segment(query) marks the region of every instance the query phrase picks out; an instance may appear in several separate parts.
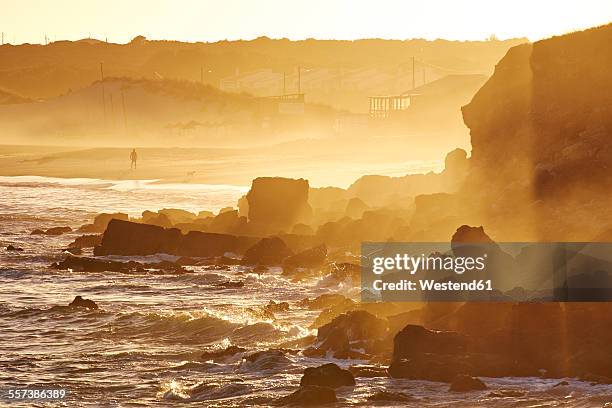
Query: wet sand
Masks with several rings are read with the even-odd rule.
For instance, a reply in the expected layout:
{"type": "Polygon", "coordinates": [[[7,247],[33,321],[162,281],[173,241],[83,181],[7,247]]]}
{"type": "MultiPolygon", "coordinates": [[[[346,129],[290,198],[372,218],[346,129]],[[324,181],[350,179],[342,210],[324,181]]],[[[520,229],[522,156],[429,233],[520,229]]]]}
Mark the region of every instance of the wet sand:
{"type": "Polygon", "coordinates": [[[136,171],[130,169],[130,149],[110,147],[82,148],[0,145],[0,176],[39,176],[69,178],[90,178],[110,180],[158,180],[169,183],[188,183],[250,185],[251,180],[260,176],[279,176],[308,179],[313,187],[331,185],[346,187],[363,174],[380,174],[394,176],[438,170],[442,168],[445,151],[440,152],[411,150],[406,140],[384,141],[385,151],[378,151],[381,141],[370,139],[366,141],[328,140],[301,141],[265,147],[247,148],[137,148],[139,158],[136,171]]]}

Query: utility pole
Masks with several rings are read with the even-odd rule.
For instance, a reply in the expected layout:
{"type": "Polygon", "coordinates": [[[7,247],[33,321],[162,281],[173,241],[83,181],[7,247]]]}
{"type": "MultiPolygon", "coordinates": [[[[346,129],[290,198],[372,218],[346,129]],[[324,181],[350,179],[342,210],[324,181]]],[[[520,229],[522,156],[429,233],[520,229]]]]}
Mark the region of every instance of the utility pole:
{"type": "Polygon", "coordinates": [[[415,59],[413,55],[412,60],[412,88],[414,91],[415,87],[415,59]]]}
{"type": "Polygon", "coordinates": [[[106,114],[105,95],[104,76],[103,66],[103,62],[100,62],[101,83],[102,89],[102,97],[103,107],[104,121],[104,125],[106,128],[107,117],[106,119],[106,114]]]}

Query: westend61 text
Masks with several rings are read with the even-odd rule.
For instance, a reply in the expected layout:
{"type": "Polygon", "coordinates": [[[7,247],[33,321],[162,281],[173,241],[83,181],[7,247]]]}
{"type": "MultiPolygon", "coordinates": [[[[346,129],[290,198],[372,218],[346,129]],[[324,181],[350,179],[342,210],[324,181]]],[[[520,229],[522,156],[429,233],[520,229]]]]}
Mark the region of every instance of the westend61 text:
{"type": "Polygon", "coordinates": [[[415,282],[411,280],[401,280],[397,282],[385,282],[381,280],[375,280],[373,283],[373,289],[379,291],[457,291],[493,291],[492,280],[474,280],[467,282],[454,282],[450,281],[444,282],[439,282],[432,280],[426,280],[420,279],[415,282]]]}

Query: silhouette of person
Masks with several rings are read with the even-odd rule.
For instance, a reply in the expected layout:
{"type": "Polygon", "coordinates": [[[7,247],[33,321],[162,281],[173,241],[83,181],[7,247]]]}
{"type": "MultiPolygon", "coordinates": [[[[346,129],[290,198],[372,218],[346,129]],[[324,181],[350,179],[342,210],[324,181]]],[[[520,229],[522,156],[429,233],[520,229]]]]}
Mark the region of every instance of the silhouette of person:
{"type": "Polygon", "coordinates": [[[136,169],[136,164],[138,156],[135,149],[134,148],[130,154],[131,165],[131,169],[136,169]]]}

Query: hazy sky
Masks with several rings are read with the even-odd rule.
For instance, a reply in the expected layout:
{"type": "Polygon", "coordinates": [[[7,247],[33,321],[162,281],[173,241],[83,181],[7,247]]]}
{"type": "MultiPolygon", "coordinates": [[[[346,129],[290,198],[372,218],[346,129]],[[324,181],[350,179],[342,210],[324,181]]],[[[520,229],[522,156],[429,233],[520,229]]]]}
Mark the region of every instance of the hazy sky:
{"type": "Polygon", "coordinates": [[[293,39],[315,38],[322,39],[390,38],[401,39],[413,38],[482,39],[494,33],[501,39],[526,36],[533,40],[605,23],[612,21],[612,0],[363,0],[124,0],[0,0],[0,31],[5,33],[5,42],[43,43],[45,34],[53,40],[91,37],[123,43],[140,34],[152,39],[171,39],[187,41],[215,41],[225,39],[251,39],[263,35],[275,38],[287,37],[293,39]]]}

